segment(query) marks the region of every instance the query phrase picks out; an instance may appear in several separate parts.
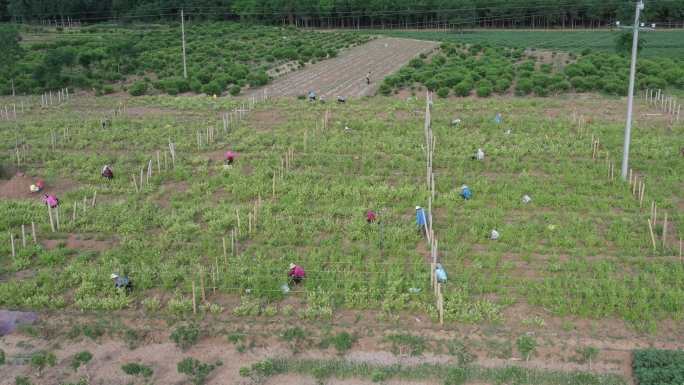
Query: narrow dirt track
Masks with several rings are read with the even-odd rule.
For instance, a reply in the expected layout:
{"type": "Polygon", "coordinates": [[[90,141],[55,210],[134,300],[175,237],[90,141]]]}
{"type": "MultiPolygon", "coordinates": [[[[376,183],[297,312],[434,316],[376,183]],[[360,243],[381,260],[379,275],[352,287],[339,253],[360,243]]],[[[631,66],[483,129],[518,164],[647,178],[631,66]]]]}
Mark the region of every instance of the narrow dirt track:
{"type": "Polygon", "coordinates": [[[439,45],[435,42],[395,38],[380,38],[363,45],[355,47],[341,53],[338,57],[322,61],[286,75],[277,79],[266,88],[270,97],[306,95],[311,90],[328,99],[339,96],[348,97],[358,97],[371,95],[375,93],[381,82],[385,77],[397,71],[411,59],[422,53],[427,53],[439,45]],[[371,85],[366,84],[366,74],[371,71],[371,85]]]}

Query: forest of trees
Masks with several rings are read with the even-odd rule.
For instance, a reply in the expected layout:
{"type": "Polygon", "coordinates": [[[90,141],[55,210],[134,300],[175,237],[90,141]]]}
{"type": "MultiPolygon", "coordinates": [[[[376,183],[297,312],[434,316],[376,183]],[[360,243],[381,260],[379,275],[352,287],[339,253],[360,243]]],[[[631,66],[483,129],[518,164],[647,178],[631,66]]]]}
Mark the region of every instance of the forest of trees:
{"type": "MultiPolygon", "coordinates": [[[[634,9],[634,2],[630,0],[391,0],[0,0],[0,20],[22,22],[62,22],[66,19],[87,23],[117,19],[125,21],[146,21],[177,17],[182,7],[189,18],[197,19],[244,19],[270,23],[294,24],[309,27],[370,27],[381,28],[389,26],[412,27],[435,26],[446,23],[466,27],[523,28],[545,28],[554,27],[575,28],[604,26],[616,20],[625,20],[628,24],[634,9]]],[[[646,5],[643,20],[660,23],[662,27],[674,22],[681,26],[684,19],[684,0],[649,0],[646,5]]]]}

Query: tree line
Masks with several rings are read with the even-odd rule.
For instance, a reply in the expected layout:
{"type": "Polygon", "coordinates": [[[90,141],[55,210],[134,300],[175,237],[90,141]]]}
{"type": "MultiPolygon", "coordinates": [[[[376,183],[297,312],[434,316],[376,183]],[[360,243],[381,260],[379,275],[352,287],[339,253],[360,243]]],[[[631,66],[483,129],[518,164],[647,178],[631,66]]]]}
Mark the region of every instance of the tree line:
{"type": "MultiPolygon", "coordinates": [[[[375,28],[394,27],[438,27],[447,24],[458,27],[519,28],[549,28],[553,27],[576,28],[604,26],[617,20],[622,20],[624,24],[629,24],[634,12],[634,2],[629,0],[380,0],[0,0],[0,20],[23,22],[49,21],[58,24],[66,19],[84,22],[97,22],[111,19],[148,21],[177,18],[182,8],[190,18],[219,20],[239,18],[243,20],[296,25],[307,27],[371,27],[375,28]]],[[[684,0],[652,0],[647,2],[643,20],[650,22],[666,23],[681,23],[684,19],[684,0]]]]}

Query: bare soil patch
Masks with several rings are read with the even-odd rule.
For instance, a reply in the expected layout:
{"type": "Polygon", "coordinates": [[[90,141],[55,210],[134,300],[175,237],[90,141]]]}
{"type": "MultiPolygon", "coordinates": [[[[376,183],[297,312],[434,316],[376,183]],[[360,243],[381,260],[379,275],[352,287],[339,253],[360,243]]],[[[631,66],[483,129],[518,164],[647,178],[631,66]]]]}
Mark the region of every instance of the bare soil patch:
{"type": "Polygon", "coordinates": [[[249,115],[248,120],[251,127],[259,131],[264,130],[271,130],[283,123],[287,122],[287,117],[282,114],[281,110],[271,108],[267,110],[254,111],[249,115]]]}
{"type": "Polygon", "coordinates": [[[20,199],[35,200],[39,203],[43,194],[54,194],[59,198],[61,194],[76,189],[77,187],[76,183],[63,178],[59,178],[51,182],[46,181],[45,187],[42,192],[34,193],[30,192],[29,187],[41,178],[29,176],[19,173],[8,180],[0,180],[0,199],[20,199]]]}
{"type": "Polygon", "coordinates": [[[373,95],[384,78],[398,70],[412,58],[417,56],[421,53],[428,53],[437,47],[438,43],[434,42],[395,38],[381,38],[362,45],[351,48],[335,58],[322,61],[306,67],[305,69],[287,74],[276,80],[266,88],[269,96],[295,96],[304,95],[313,90],[319,95],[329,100],[338,96],[351,97],[357,97],[373,95]],[[370,70],[371,84],[366,84],[366,76],[370,70]]]}

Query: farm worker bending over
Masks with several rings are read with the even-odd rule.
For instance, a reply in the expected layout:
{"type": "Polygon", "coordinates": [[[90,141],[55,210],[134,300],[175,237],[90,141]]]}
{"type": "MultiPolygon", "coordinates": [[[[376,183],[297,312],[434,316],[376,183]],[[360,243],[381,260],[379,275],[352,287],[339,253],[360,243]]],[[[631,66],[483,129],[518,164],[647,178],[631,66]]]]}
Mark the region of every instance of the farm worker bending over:
{"type": "Polygon", "coordinates": [[[308,99],[310,102],[314,102],[316,99],[316,93],[314,91],[310,91],[308,94],[308,99]]]}
{"type": "Polygon", "coordinates": [[[366,214],[366,219],[368,224],[375,222],[377,217],[375,212],[371,210],[368,210],[366,214]]]}
{"type": "Polygon", "coordinates": [[[473,159],[480,161],[484,160],[485,156],[485,155],[484,151],[480,148],[479,147],[476,153],[473,157],[473,159]]]}
{"type": "Polygon", "coordinates": [[[427,218],[423,208],[419,207],[421,206],[416,206],[416,224],[419,232],[421,232],[425,236],[427,233],[427,218]]]}
{"type": "Polygon", "coordinates": [[[113,281],[114,285],[116,289],[125,289],[127,293],[128,291],[129,293],[132,289],[132,283],[130,279],[126,276],[122,277],[115,273],[112,273],[110,277],[113,281]]]}
{"type": "Polygon", "coordinates": [[[59,205],[59,201],[56,196],[52,195],[45,194],[42,199],[43,203],[47,204],[51,208],[55,208],[59,205]]]}
{"type": "Polygon", "coordinates": [[[447,275],[442,265],[438,263],[436,266],[435,270],[435,274],[438,282],[441,283],[446,283],[447,279],[447,275]]]}
{"type": "Polygon", "coordinates": [[[461,197],[465,200],[467,200],[471,199],[472,195],[472,193],[470,189],[467,185],[463,185],[461,188],[461,194],[460,192],[461,197]]]}
{"type": "Polygon", "coordinates": [[[224,156],[225,158],[224,163],[227,165],[232,165],[234,160],[235,160],[236,155],[237,154],[232,151],[227,151],[224,156]]]}
{"type": "Polygon", "coordinates": [[[39,179],[39,180],[36,181],[36,183],[31,185],[30,187],[30,191],[36,193],[34,192],[39,192],[43,190],[44,186],[44,181],[39,179]]]}
{"type": "Polygon", "coordinates": [[[113,179],[113,171],[112,169],[109,165],[105,165],[102,170],[101,173],[102,177],[103,177],[109,180],[113,179]]]}
{"type": "Polygon", "coordinates": [[[371,73],[370,70],[366,76],[366,82],[368,86],[370,83],[370,79],[371,73]]]}
{"type": "Polygon", "coordinates": [[[293,263],[292,262],[289,266],[288,278],[289,277],[291,282],[298,283],[300,283],[305,277],[305,272],[303,268],[293,263]]]}

